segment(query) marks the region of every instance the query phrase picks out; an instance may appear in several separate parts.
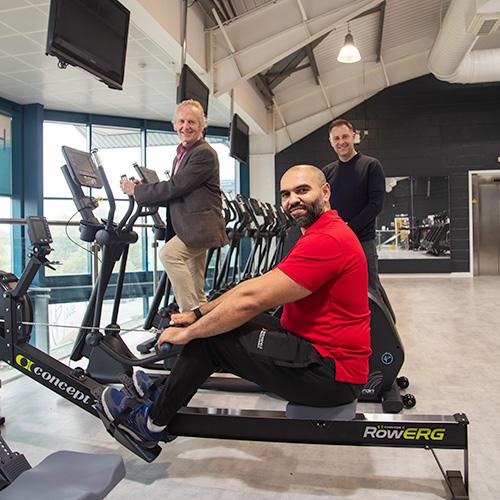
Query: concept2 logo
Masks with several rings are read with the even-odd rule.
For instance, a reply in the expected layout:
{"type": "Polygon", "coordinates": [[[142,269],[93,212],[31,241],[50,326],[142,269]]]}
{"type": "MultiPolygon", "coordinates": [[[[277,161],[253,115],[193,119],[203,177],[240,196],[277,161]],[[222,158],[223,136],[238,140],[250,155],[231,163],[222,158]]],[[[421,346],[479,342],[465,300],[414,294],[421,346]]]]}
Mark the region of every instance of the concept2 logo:
{"type": "Polygon", "coordinates": [[[364,428],[363,438],[370,438],[378,440],[410,440],[414,441],[418,440],[435,441],[443,441],[445,434],[445,429],[441,428],[415,427],[407,427],[404,425],[368,425],[364,428]]]}
{"type": "Polygon", "coordinates": [[[79,401],[84,404],[93,404],[94,400],[91,396],[83,393],[75,387],[40,367],[35,365],[34,362],[20,354],[15,357],[15,363],[25,370],[44,380],[47,385],[52,385],[62,393],[66,393],[73,399],[79,401]]]}

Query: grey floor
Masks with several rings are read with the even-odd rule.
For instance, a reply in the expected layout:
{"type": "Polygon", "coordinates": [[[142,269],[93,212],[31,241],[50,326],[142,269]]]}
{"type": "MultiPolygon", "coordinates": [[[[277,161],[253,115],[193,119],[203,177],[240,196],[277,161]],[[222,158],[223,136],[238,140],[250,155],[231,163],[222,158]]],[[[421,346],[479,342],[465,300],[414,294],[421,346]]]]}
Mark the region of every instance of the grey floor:
{"type": "MultiPolygon", "coordinates": [[[[417,449],[367,448],[312,445],[258,443],[188,438],[179,438],[166,446],[154,463],[147,464],[120,446],[106,433],[100,421],[27,378],[21,377],[4,384],[0,392],[0,414],[7,418],[2,433],[12,449],[23,453],[34,466],[53,451],[64,449],[96,453],[120,453],[126,462],[127,476],[110,494],[108,500],[129,499],[185,499],[189,497],[207,499],[311,499],[321,498],[344,499],[450,499],[437,465],[429,451],[417,449]]],[[[463,411],[469,419],[470,461],[470,498],[476,500],[497,500],[500,496],[500,421],[495,420],[498,411],[500,420],[500,401],[498,397],[500,317],[499,313],[500,277],[393,277],[385,275],[383,281],[397,315],[397,326],[405,346],[406,360],[401,373],[410,379],[410,389],[417,399],[416,408],[403,411],[409,414],[452,414],[463,411]]],[[[225,394],[203,391],[196,395],[191,404],[244,408],[283,409],[283,402],[265,395],[225,394]]],[[[444,450],[438,454],[446,469],[461,469],[464,463],[461,452],[444,450]]],[[[363,403],[358,406],[358,411],[379,412],[379,405],[363,403]]]]}

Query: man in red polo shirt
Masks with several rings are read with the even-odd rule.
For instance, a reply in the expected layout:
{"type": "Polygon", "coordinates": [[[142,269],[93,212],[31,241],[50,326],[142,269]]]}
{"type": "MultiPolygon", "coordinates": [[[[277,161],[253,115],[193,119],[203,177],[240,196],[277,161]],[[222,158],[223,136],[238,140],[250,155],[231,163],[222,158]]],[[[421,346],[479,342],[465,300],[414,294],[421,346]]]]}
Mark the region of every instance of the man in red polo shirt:
{"type": "MultiPolygon", "coordinates": [[[[180,407],[185,404],[212,373],[222,370],[254,382],[266,390],[294,403],[316,406],[333,406],[349,403],[357,398],[367,380],[370,350],[370,317],[367,292],[367,263],[358,238],[329,205],[330,188],[322,171],[310,165],[299,165],[288,170],[281,179],[281,199],[283,208],[300,228],[303,234],[289,253],[277,267],[264,275],[244,282],[193,312],[172,315],[172,326],[163,331],[158,342],[160,346],[166,342],[184,346],[168,379],[161,389],[151,390],[151,381],[141,370],[134,373],[134,381],[137,391],[142,395],[149,390],[152,402],[135,404],[120,426],[140,441],[157,441],[164,437],[168,424],[180,407]],[[276,318],[261,313],[284,305],[280,324],[276,318]]],[[[111,386],[104,391],[101,402],[107,417],[113,420],[131,404],[131,398],[111,386]]]]}

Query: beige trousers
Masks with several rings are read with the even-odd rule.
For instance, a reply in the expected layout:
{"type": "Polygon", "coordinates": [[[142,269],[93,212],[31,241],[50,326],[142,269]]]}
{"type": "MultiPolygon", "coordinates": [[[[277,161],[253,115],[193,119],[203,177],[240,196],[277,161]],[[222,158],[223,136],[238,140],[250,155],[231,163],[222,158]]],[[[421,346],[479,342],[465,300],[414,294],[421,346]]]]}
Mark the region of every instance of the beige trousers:
{"type": "Polygon", "coordinates": [[[204,276],[204,271],[207,248],[196,248],[186,246],[177,236],[173,236],[161,249],[159,253],[159,258],[171,282],[174,292],[175,298],[181,312],[185,312],[190,310],[207,302],[206,296],[204,290],[205,281],[204,276]]]}

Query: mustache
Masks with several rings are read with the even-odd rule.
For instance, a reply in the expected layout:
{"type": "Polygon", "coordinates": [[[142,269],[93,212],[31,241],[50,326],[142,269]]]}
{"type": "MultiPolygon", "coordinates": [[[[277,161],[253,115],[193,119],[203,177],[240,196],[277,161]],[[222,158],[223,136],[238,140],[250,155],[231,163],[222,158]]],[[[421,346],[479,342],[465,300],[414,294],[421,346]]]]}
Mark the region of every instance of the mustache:
{"type": "Polygon", "coordinates": [[[295,208],[300,208],[307,209],[307,207],[304,203],[298,202],[297,202],[294,204],[289,206],[288,209],[290,211],[295,208]]]}

